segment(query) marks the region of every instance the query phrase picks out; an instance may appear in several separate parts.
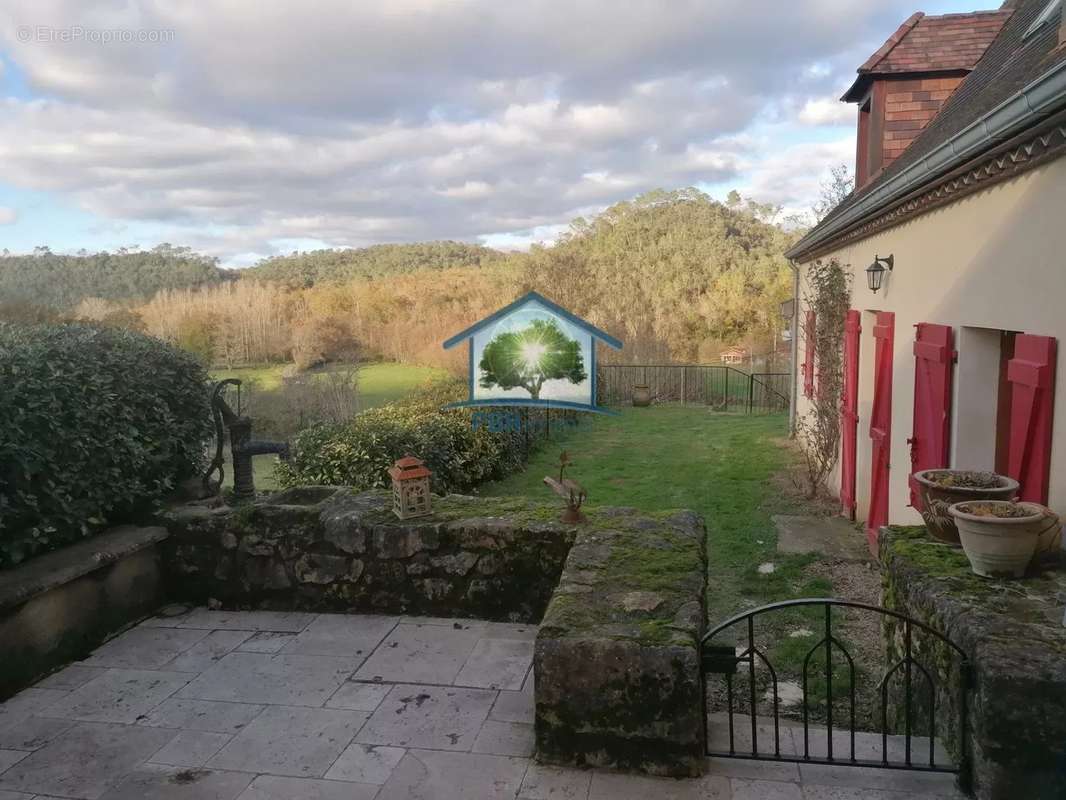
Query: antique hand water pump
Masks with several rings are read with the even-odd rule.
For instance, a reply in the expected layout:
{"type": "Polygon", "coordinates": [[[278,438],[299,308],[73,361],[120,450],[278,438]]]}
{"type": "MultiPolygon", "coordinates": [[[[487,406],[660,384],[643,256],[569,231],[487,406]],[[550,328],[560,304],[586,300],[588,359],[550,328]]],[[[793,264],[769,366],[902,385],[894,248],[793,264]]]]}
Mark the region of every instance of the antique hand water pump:
{"type": "Polygon", "coordinates": [[[238,499],[252,498],[255,494],[252,459],[255,455],[276,453],[285,461],[289,456],[289,444],[285,442],[257,441],[252,439],[252,421],[250,417],[240,415],[239,389],[242,383],[239,379],[227,378],[216,383],[212,395],[211,402],[216,434],[216,451],[210,466],[203,477],[203,487],[208,494],[220,493],[224,478],[224,458],[223,453],[225,430],[229,431],[234,478],[234,496],[238,499]],[[238,388],[238,412],[234,412],[224,398],[226,387],[231,385],[238,388]],[[218,474],[217,483],[211,479],[214,473],[218,474]]]}

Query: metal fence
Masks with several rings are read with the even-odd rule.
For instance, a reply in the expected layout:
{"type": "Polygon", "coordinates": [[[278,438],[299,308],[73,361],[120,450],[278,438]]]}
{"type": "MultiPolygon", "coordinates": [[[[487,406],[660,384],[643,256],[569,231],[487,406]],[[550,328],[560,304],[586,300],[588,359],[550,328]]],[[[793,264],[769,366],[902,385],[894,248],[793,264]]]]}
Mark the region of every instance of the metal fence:
{"type": "Polygon", "coordinates": [[[787,413],[789,406],[789,373],[749,373],[734,367],[713,365],[597,365],[597,403],[606,406],[628,405],[632,403],[634,385],[647,385],[654,402],[674,402],[683,404],[706,405],[718,411],[757,414],[787,413]]]}

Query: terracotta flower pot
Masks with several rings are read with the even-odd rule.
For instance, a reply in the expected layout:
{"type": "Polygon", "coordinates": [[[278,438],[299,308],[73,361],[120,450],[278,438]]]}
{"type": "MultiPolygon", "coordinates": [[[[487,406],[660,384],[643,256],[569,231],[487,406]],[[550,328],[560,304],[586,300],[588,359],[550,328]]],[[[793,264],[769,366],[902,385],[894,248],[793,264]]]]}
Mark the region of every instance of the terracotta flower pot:
{"type": "Polygon", "coordinates": [[[1019,483],[1012,478],[994,473],[967,470],[936,469],[915,472],[911,478],[918,484],[922,517],[931,536],[935,539],[956,546],[961,542],[955,520],[948,512],[950,506],[957,503],[979,500],[1013,500],[1019,490],[1019,483]]]}
{"type": "Polygon", "coordinates": [[[634,407],[645,407],[650,406],[651,402],[650,386],[641,384],[633,387],[632,403],[634,407]]]}
{"type": "Polygon", "coordinates": [[[1033,503],[1014,503],[1007,501],[972,501],[951,505],[948,512],[956,521],[963,549],[975,574],[987,577],[1022,577],[1033,558],[1041,535],[1051,526],[1058,524],[1058,518],[1053,515],[1050,519],[1045,508],[1033,503]]]}

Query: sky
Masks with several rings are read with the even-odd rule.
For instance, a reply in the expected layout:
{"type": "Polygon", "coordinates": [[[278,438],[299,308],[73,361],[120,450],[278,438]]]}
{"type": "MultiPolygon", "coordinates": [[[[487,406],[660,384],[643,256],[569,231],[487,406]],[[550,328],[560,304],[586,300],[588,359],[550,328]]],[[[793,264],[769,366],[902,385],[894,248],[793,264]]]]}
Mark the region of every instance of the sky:
{"type": "MultiPolygon", "coordinates": [[[[810,208],[831,165],[853,161],[855,108],[838,102],[860,64],[917,8],[917,0],[316,0],[302,4],[273,0],[5,0],[0,11],[0,249],[26,253],[43,244],[58,252],[187,244],[233,267],[294,250],[452,238],[516,250],[557,238],[570,221],[652,189],[694,186],[722,199],[731,189],[794,214],[810,208]]],[[[994,8],[996,1],[928,0],[919,8],[930,14],[994,8]]]]}

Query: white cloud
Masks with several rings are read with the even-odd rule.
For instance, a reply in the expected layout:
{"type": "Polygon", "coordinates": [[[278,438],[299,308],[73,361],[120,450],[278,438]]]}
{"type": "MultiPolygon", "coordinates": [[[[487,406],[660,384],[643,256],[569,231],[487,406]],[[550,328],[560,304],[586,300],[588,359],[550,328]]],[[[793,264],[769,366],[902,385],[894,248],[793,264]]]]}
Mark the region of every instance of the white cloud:
{"type": "Polygon", "coordinates": [[[18,214],[17,210],[13,208],[0,206],[0,225],[10,225],[16,222],[18,218],[18,214]]]}
{"type": "Polygon", "coordinates": [[[731,183],[802,205],[812,183],[808,162],[780,163],[781,143],[750,136],[750,128],[769,118],[793,141],[804,125],[836,125],[848,109],[831,110],[827,99],[911,9],[904,0],[859,5],[852,0],[751,0],[747,3],[677,2],[664,14],[662,0],[633,0],[621,11],[615,0],[461,0],[399,0],[383,3],[320,0],[311,14],[284,4],[237,0],[185,4],[153,0],[8,0],[0,45],[36,99],[0,98],[0,155],[7,184],[59,193],[109,223],[151,222],[173,231],[173,239],[230,259],[271,251],[278,240],[311,239],[339,246],[443,237],[473,239],[512,232],[550,230],[571,218],[652,188],[731,183]],[[18,25],[66,27],[173,30],[167,44],[18,43],[18,25]]]}
{"type": "Polygon", "coordinates": [[[855,124],[856,114],[855,107],[832,98],[807,99],[797,118],[801,124],[813,126],[836,125],[851,125],[855,124]]]}

